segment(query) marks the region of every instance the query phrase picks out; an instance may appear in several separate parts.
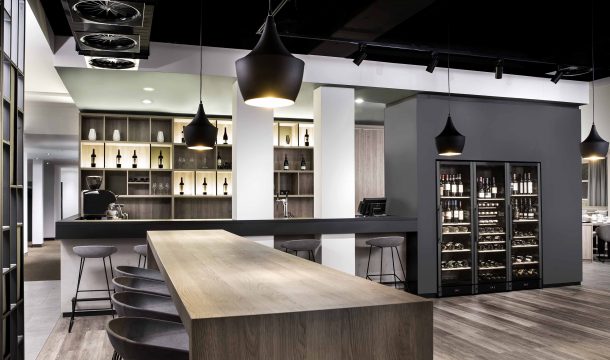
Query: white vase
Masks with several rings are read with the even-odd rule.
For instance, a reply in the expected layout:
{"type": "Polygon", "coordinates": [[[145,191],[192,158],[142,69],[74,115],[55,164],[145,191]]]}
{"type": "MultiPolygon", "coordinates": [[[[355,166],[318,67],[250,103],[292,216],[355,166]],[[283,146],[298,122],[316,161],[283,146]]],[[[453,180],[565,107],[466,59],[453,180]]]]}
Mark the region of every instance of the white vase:
{"type": "Polygon", "coordinates": [[[118,129],[115,129],[113,132],[112,140],[115,141],[120,141],[120,133],[118,129]]]}
{"type": "Polygon", "coordinates": [[[96,130],[93,128],[92,127],[89,131],[88,136],[88,140],[91,141],[95,141],[97,136],[96,135],[96,130]]]}
{"type": "Polygon", "coordinates": [[[157,138],[157,142],[162,143],[164,142],[164,135],[163,131],[158,131],[157,138]]]}

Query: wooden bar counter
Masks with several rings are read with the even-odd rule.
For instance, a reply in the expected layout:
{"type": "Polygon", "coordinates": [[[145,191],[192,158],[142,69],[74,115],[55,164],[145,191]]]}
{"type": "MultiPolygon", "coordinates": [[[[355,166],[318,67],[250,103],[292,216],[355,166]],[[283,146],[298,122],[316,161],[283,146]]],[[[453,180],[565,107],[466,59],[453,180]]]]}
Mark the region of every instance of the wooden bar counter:
{"type": "Polygon", "coordinates": [[[431,301],[326,267],[256,243],[223,230],[195,230],[191,231],[148,231],[149,255],[150,264],[159,268],[165,278],[182,320],[190,336],[190,359],[432,359],[432,305],[431,301]]]}

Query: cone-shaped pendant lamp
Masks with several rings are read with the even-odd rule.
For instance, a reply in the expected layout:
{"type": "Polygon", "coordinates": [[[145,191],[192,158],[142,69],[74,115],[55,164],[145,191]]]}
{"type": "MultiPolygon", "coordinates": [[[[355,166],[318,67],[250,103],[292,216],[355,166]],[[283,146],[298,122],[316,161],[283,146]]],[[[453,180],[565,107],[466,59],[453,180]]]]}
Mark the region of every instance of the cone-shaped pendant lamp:
{"type": "Polygon", "coordinates": [[[202,102],[202,90],[203,48],[202,43],[203,21],[203,1],[201,1],[200,36],[200,103],[196,114],[192,121],[184,128],[184,136],[185,142],[188,148],[194,150],[208,150],[213,149],[216,141],[218,129],[213,125],[210,122],[205,113],[202,102]]]}
{"type": "Polygon", "coordinates": [[[452,120],[449,114],[445,127],[438,136],[435,137],[436,146],[439,155],[444,156],[456,156],[462,154],[463,149],[465,144],[465,138],[455,127],[452,120]]]}
{"type": "Polygon", "coordinates": [[[269,13],[261,36],[255,48],[246,56],[236,61],[236,69],[238,85],[246,104],[259,107],[273,108],[293,105],[299,92],[302,83],[304,68],[304,62],[291,54],[284,46],[277,31],[275,22],[269,5],[269,13]]]}
{"type": "Polygon", "coordinates": [[[590,132],[586,139],[580,144],[581,154],[582,159],[592,161],[604,159],[607,155],[609,147],[609,143],[602,138],[598,133],[595,126],[595,72],[594,49],[594,16],[593,1],[592,6],[592,14],[591,23],[592,27],[591,34],[592,40],[591,38],[592,64],[592,118],[593,120],[590,132]]]}

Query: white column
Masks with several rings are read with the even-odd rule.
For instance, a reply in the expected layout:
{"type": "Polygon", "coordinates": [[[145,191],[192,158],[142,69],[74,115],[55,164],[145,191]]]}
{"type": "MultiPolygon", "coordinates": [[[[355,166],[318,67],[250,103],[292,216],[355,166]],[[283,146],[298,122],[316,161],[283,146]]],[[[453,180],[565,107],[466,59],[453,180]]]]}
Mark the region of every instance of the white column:
{"type": "MultiPolygon", "coordinates": [[[[315,140],[314,163],[314,217],[319,218],[350,218],[355,216],[354,200],[355,192],[355,156],[354,139],[355,135],[354,100],[354,89],[322,86],[314,90],[314,132],[315,140]]],[[[350,274],[355,274],[355,234],[337,234],[329,235],[321,234],[322,264],[350,274]]]]}
{"type": "Polygon", "coordinates": [[[23,216],[22,236],[23,246],[23,251],[26,255],[28,251],[29,222],[28,212],[29,210],[29,192],[28,161],[28,154],[24,149],[23,154],[23,216]]]}
{"type": "MultiPolygon", "coordinates": [[[[232,187],[233,192],[232,199],[232,216],[234,220],[251,220],[274,219],[273,180],[273,110],[246,105],[236,82],[233,88],[232,129],[233,140],[232,157],[232,187]]],[[[273,247],[273,236],[256,236],[251,239],[257,242],[273,247]]]]}
{"type": "Polygon", "coordinates": [[[43,197],[44,187],[43,178],[44,162],[41,160],[33,160],[32,177],[32,245],[37,245],[39,246],[43,244],[44,230],[43,197]]]}

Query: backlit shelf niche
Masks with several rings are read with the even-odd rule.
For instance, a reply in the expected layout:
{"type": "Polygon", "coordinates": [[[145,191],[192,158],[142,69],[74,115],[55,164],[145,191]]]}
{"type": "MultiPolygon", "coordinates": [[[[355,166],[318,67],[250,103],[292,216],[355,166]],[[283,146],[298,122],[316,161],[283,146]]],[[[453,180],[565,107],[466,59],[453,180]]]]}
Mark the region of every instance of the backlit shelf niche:
{"type": "Polygon", "coordinates": [[[111,190],[119,196],[119,202],[125,205],[125,209],[131,219],[216,218],[231,218],[232,177],[232,123],[230,117],[210,117],[213,124],[219,128],[218,144],[213,150],[201,152],[188,149],[183,142],[183,127],[189,123],[192,119],[170,116],[157,116],[92,113],[81,113],[80,170],[80,190],[86,190],[86,177],[94,175],[103,176],[102,188],[111,190]],[[180,195],[179,183],[182,176],[184,183],[184,194],[180,195]],[[134,150],[137,156],[137,168],[132,167],[134,150]],[[117,156],[120,149],[121,167],[117,167],[117,156]],[[227,195],[224,195],[223,185],[227,177],[227,195]],[[94,167],[91,158],[94,149],[96,157],[94,167]],[[223,139],[226,128],[228,138],[225,145],[223,139]],[[203,192],[204,177],[206,181],[207,194],[203,192]]]}
{"type": "MultiPolygon", "coordinates": [[[[288,210],[291,216],[301,218],[313,218],[314,198],[314,126],[312,120],[290,119],[276,119],[273,126],[274,138],[274,196],[285,197],[288,193],[288,210]],[[288,160],[288,170],[284,169],[284,160],[288,160]],[[306,169],[301,169],[301,164],[304,159],[306,169]]],[[[276,202],[274,214],[277,219],[283,217],[283,207],[276,202]]]]}

